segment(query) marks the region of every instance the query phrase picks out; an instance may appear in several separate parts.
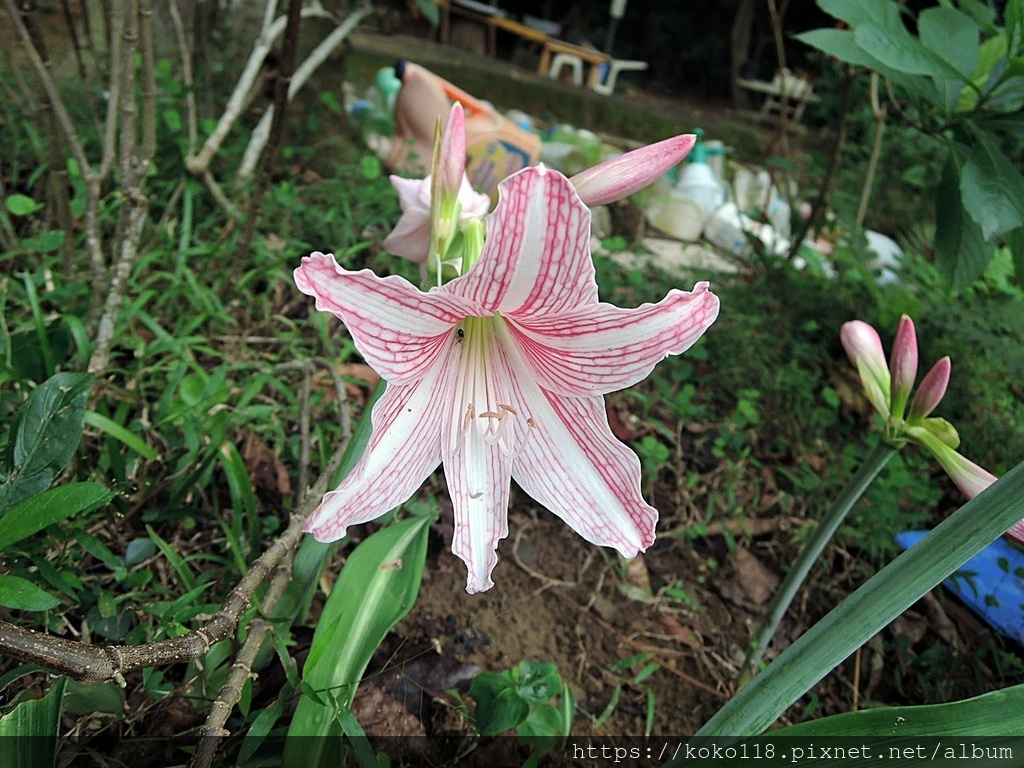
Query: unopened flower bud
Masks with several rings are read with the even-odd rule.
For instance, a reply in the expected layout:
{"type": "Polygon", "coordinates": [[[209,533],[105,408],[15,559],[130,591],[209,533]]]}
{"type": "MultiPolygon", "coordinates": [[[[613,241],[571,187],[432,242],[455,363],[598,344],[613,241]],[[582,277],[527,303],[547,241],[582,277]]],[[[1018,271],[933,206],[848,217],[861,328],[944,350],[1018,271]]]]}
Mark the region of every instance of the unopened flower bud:
{"type": "Polygon", "coordinates": [[[913,322],[909,316],[904,315],[900,318],[892,350],[890,364],[891,381],[890,418],[899,420],[903,418],[906,406],[916,379],[918,362],[918,351],[916,333],[913,322]]]}
{"type": "Polygon", "coordinates": [[[842,327],[840,337],[849,358],[857,368],[866,395],[873,406],[884,418],[889,418],[890,375],[883,348],[878,334],[873,327],[863,321],[856,320],[845,323],[842,327]]]}
{"type": "Polygon", "coordinates": [[[925,376],[916,392],[907,417],[908,421],[916,422],[928,416],[944,397],[950,377],[951,369],[951,359],[947,356],[938,360],[925,376]]]}

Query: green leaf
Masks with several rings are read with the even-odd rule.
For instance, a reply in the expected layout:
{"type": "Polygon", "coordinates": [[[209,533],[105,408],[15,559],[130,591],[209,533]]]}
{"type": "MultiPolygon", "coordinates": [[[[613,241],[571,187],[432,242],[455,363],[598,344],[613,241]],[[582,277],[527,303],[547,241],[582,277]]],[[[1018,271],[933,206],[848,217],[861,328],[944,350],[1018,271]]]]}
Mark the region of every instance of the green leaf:
{"type": "Polygon", "coordinates": [[[42,204],[38,203],[31,198],[21,194],[13,194],[8,196],[5,201],[5,206],[9,213],[16,216],[27,216],[43,208],[42,204]]]}
{"type": "Polygon", "coordinates": [[[969,17],[951,7],[939,6],[923,10],[918,19],[918,30],[921,43],[932,53],[945,59],[962,77],[962,81],[966,81],[973,73],[978,61],[979,51],[979,28],[969,17]]]}
{"type": "Polygon", "coordinates": [[[374,155],[364,155],[360,161],[360,167],[363,178],[370,181],[380,178],[383,172],[380,160],[374,155]]]}
{"type": "Polygon", "coordinates": [[[252,724],[247,730],[238,755],[237,761],[239,765],[245,764],[256,752],[270,733],[274,726],[283,714],[288,701],[286,697],[280,696],[272,705],[260,710],[252,724]]]}
{"type": "Polygon", "coordinates": [[[333,113],[340,116],[343,112],[343,107],[335,94],[329,91],[322,91],[319,95],[321,102],[333,113]]]}
{"type": "Polygon", "coordinates": [[[1024,736],[1024,685],[1017,685],[1003,690],[995,691],[970,699],[942,704],[908,707],[883,707],[850,712],[806,722],[773,731],[771,736],[825,737],[894,735],[893,724],[899,722],[898,733],[899,737],[950,736],[1024,736]]]}
{"type": "Polygon", "coordinates": [[[0,529],[0,552],[17,542],[22,540],[53,524],[60,522],[75,515],[93,510],[108,502],[116,494],[95,482],[76,482],[50,489],[19,504],[8,513],[0,529]]]}
{"type": "Polygon", "coordinates": [[[163,121],[170,131],[175,132],[182,131],[183,123],[180,112],[175,109],[165,109],[162,113],[163,121]]]}
{"type": "Polygon", "coordinates": [[[0,519],[18,503],[47,489],[56,476],[68,463],[76,450],[81,439],[86,400],[94,378],[91,374],[60,373],[51,377],[36,388],[16,416],[12,425],[8,454],[0,469],[7,474],[0,481],[0,519]]]}
{"type": "Polygon", "coordinates": [[[1005,7],[1004,16],[1008,41],[1008,53],[1012,56],[1021,55],[1024,51],[1024,0],[1008,0],[1005,7]]]}
{"type": "Polygon", "coordinates": [[[795,35],[796,39],[821,51],[830,56],[853,65],[872,69],[876,69],[883,66],[877,59],[865,52],[855,39],[852,30],[818,29],[795,35]]]}
{"type": "Polygon", "coordinates": [[[377,758],[365,733],[355,717],[346,710],[339,710],[338,715],[341,726],[343,730],[353,747],[357,761],[362,768],[378,768],[377,758]]]}
{"type": "MultiPolygon", "coordinates": [[[[289,730],[289,736],[319,736],[313,743],[313,754],[303,753],[303,764],[311,766],[333,765],[328,736],[340,733],[337,710],[349,707],[360,679],[375,650],[398,621],[408,613],[418,594],[424,565],[431,517],[421,516],[392,524],[364,540],[350,555],[324,607],[303,672],[304,684],[315,691],[330,693],[338,707],[324,706],[308,695],[301,697],[289,730]]],[[[298,757],[289,750],[299,749],[300,739],[288,739],[284,758],[298,757]]]]}
{"type": "Polygon", "coordinates": [[[535,663],[527,661],[522,661],[519,666],[518,693],[529,703],[541,703],[549,701],[561,691],[562,683],[558,670],[557,665],[546,663],[535,663]]]}
{"type": "Polygon", "coordinates": [[[728,703],[699,731],[697,735],[738,737],[761,734],[794,702],[830,671],[889,623],[1024,516],[1024,465],[1023,461],[946,519],[919,542],[898,557],[797,640],[728,703]]]}
{"type": "Polygon", "coordinates": [[[556,708],[548,704],[544,704],[531,708],[525,720],[517,726],[516,731],[519,736],[529,738],[539,750],[549,750],[555,746],[557,736],[563,735],[561,715],[556,708]]]}
{"type": "Polygon", "coordinates": [[[60,600],[41,589],[29,581],[20,577],[0,573],[0,605],[17,610],[32,611],[43,611],[52,609],[60,604],[60,600]]]}
{"type": "Polygon", "coordinates": [[[88,410],[84,415],[84,423],[101,431],[130,448],[148,460],[157,460],[157,452],[143,440],[118,423],[101,414],[88,410]]]}
{"type": "Polygon", "coordinates": [[[980,44],[976,68],[970,77],[974,87],[965,86],[955,109],[960,112],[973,110],[977,105],[979,96],[999,65],[1003,62],[1007,54],[1007,37],[1003,34],[998,34],[989,38],[980,44]]]}
{"type": "Polygon", "coordinates": [[[114,682],[99,684],[85,684],[69,679],[64,704],[64,709],[68,714],[77,715],[92,715],[96,713],[106,713],[121,716],[125,713],[125,697],[124,690],[114,682]]]}
{"type": "Polygon", "coordinates": [[[50,253],[59,249],[64,242],[65,234],[62,230],[51,230],[35,236],[24,238],[22,242],[23,247],[41,253],[50,253]]]}
{"type": "Polygon", "coordinates": [[[962,171],[960,183],[963,207],[981,228],[985,239],[989,240],[1024,225],[1024,178],[1002,152],[989,134],[978,132],[977,138],[978,143],[972,151],[962,171]]]}
{"type": "Polygon", "coordinates": [[[823,11],[836,18],[844,21],[853,28],[862,24],[882,24],[884,27],[902,23],[898,7],[887,0],[818,0],[818,5],[823,11]]]}
{"type": "Polygon", "coordinates": [[[478,731],[482,736],[497,735],[513,729],[525,720],[529,712],[529,705],[519,695],[512,684],[504,676],[493,673],[484,672],[476,677],[470,687],[469,694],[476,702],[474,720],[478,731]]]}
{"type": "Polygon", "coordinates": [[[1020,112],[1024,105],[1024,76],[1017,75],[1003,80],[987,94],[984,106],[989,110],[1008,113],[1020,112]]]}
{"type": "MultiPolygon", "coordinates": [[[[170,544],[162,539],[149,524],[146,528],[150,538],[157,546],[164,555],[171,563],[187,591],[191,593],[196,588],[195,579],[185,561],[174,549],[170,544]]],[[[200,589],[204,589],[210,585],[206,584],[200,589]]]]}
{"type": "Polygon", "coordinates": [[[1018,284],[1024,284],[1024,226],[1008,234],[1006,238],[1007,246],[1011,252],[1014,270],[1018,284]]]}
{"type": "Polygon", "coordinates": [[[958,4],[961,9],[975,20],[981,27],[986,28],[991,27],[995,21],[995,11],[988,3],[981,0],[959,0],[958,4]]]}
{"type": "Polygon", "coordinates": [[[944,60],[935,55],[909,34],[901,22],[898,27],[884,28],[871,24],[860,24],[854,30],[854,39],[865,52],[886,66],[905,74],[926,75],[945,79],[958,77],[957,71],[944,60]]]}
{"type": "Polygon", "coordinates": [[[865,51],[855,39],[854,32],[847,30],[819,29],[796,35],[796,39],[829,55],[856,67],[862,67],[873,70],[895,82],[912,89],[915,83],[914,79],[887,66],[865,51]]]}
{"type": "Polygon", "coordinates": [[[50,768],[56,764],[58,738],[66,678],[60,677],[49,692],[40,699],[23,701],[7,714],[0,718],[0,739],[4,746],[0,761],[5,768],[50,768]]]}
{"type": "Polygon", "coordinates": [[[126,548],[124,558],[125,566],[130,568],[143,562],[157,553],[158,549],[154,542],[150,538],[136,538],[129,542],[126,548]]]}
{"type": "Polygon", "coordinates": [[[957,289],[967,286],[982,274],[994,251],[993,246],[985,242],[981,229],[965,212],[961,200],[960,183],[955,156],[951,153],[945,165],[935,194],[936,218],[935,250],[936,254],[936,264],[946,283],[957,289]]]}

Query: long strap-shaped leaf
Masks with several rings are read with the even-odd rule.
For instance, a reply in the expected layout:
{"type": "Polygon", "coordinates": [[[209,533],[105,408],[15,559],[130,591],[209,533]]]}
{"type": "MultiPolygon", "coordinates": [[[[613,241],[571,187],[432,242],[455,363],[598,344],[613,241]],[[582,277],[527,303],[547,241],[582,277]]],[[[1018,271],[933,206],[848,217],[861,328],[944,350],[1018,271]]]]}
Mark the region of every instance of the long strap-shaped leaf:
{"type": "Polygon", "coordinates": [[[750,736],[762,733],[798,698],[870,638],[1024,516],[1024,463],[1020,463],[999,480],[944,521],[916,545],[893,561],[802,636],[727,704],[698,732],[698,736],[750,736]]]}
{"type": "Polygon", "coordinates": [[[0,755],[0,764],[5,768],[49,768],[55,765],[60,721],[67,678],[61,677],[55,683],[48,693],[40,699],[23,701],[7,714],[0,718],[0,742],[3,746],[0,755]]]}
{"type": "MultiPolygon", "coordinates": [[[[970,737],[1012,737],[1018,745],[1024,733],[1024,685],[1018,685],[965,700],[939,704],[905,707],[882,707],[840,714],[805,722],[770,732],[770,737],[789,736],[805,738],[891,735],[909,739],[936,735],[970,737]]],[[[863,768],[866,764],[858,760],[857,768],[863,768]]]]}

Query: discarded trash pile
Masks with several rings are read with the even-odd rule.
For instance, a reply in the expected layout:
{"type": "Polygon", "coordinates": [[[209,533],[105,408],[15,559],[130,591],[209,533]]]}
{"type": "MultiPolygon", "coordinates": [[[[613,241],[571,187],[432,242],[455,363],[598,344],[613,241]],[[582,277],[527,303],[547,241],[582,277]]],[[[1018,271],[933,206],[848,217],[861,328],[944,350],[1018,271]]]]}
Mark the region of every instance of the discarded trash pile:
{"type": "MultiPolygon", "coordinates": [[[[466,173],[475,189],[495,199],[498,181],[523,168],[541,162],[571,176],[624,151],[590,131],[563,124],[542,127],[534,118],[516,109],[501,115],[489,102],[478,99],[417,64],[403,61],[379,71],[374,85],[361,97],[346,93],[346,110],[368,144],[393,174],[418,177],[427,175],[437,122],[445,120],[454,101],[461,102],[466,112],[467,156],[466,173]]],[[[733,257],[746,257],[754,251],[782,257],[791,251],[794,216],[809,216],[809,204],[798,204],[796,184],[777,181],[767,169],[740,165],[727,159],[728,149],[720,140],[705,140],[701,129],[694,130],[699,139],[686,161],[646,190],[641,201],[648,224],[667,240],[708,244],[733,257]]],[[[828,275],[832,269],[828,259],[834,242],[825,231],[803,243],[796,264],[810,264],[828,275]]],[[[891,280],[901,252],[894,241],[878,233],[868,232],[868,247],[876,253],[882,281],[891,280]]]]}

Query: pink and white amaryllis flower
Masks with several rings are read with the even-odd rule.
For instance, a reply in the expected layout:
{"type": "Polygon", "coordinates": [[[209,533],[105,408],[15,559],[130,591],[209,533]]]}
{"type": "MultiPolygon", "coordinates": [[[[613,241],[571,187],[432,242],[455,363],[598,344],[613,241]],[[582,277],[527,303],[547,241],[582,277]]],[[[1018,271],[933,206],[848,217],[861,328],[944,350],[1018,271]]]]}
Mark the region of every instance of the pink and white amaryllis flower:
{"type": "MultiPolygon", "coordinates": [[[[407,179],[392,175],[389,179],[399,196],[399,203],[403,213],[395,227],[383,242],[384,248],[393,254],[421,264],[426,262],[429,254],[433,215],[437,208],[432,209],[432,198],[438,193],[451,198],[449,204],[457,221],[484,217],[490,208],[490,198],[473,190],[465,173],[466,143],[464,110],[457,102],[451,110],[441,138],[440,148],[436,155],[432,174],[423,179],[407,179]]],[[[440,206],[440,201],[433,201],[435,206],[440,206]]]]}
{"type": "Polygon", "coordinates": [[[379,277],[367,270],[352,272],[339,267],[332,256],[314,252],[294,273],[299,289],[316,298],[316,308],[336,314],[347,326],[361,355],[389,384],[372,411],[373,436],[358,466],[309,518],[306,528],[322,541],[339,539],[350,525],[373,519],[408,499],[439,464],[443,464],[455,512],[453,551],[467,564],[469,593],[491,588],[498,541],[506,536],[510,479],[593,544],[612,546],[630,558],[653,543],[657,513],[640,495],[640,461],[610,430],[602,396],[641,381],[661,359],[688,349],[716,319],[720,303],[703,281],[690,292],[671,290],[661,302],[626,310],[599,301],[589,246],[590,213],[564,175],[541,168],[527,168],[499,184],[499,204],[486,221],[486,240],[478,260],[461,276],[425,292],[399,277],[379,277]]]}

